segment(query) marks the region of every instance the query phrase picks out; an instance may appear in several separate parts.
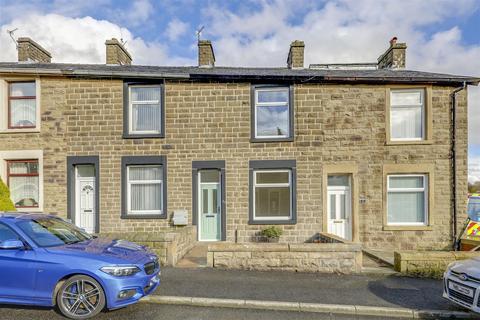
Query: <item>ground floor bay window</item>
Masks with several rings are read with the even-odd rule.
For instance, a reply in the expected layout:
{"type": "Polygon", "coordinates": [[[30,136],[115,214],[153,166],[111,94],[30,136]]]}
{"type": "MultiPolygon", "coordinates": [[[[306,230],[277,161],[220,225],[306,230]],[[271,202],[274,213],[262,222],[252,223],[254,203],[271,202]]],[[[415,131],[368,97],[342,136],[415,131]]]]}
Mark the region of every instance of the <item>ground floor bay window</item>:
{"type": "Polygon", "coordinates": [[[296,176],[295,161],[290,161],[277,160],[273,161],[250,161],[250,224],[291,224],[296,222],[296,202],[295,198],[296,192],[295,188],[296,176]]]}
{"type": "Polygon", "coordinates": [[[165,184],[166,178],[166,159],[162,156],[142,157],[124,157],[122,160],[122,176],[123,180],[122,207],[122,218],[162,218],[166,217],[166,188],[165,184]]]}
{"type": "Polygon", "coordinates": [[[404,174],[400,175],[387,175],[387,221],[388,225],[408,225],[413,226],[417,225],[424,226],[428,224],[428,176],[423,174],[407,175],[404,174]]]}

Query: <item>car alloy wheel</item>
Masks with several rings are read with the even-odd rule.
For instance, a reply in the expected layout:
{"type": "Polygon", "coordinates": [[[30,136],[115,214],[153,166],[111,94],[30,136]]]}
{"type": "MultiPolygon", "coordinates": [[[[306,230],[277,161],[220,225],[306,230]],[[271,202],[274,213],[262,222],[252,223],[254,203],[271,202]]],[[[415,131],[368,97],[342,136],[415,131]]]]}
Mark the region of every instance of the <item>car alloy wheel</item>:
{"type": "Polygon", "coordinates": [[[104,309],[105,305],[105,297],[104,292],[99,283],[92,278],[87,276],[79,275],[70,278],[64,282],[57,294],[57,305],[62,314],[72,319],[87,319],[96,315],[104,309]]]}

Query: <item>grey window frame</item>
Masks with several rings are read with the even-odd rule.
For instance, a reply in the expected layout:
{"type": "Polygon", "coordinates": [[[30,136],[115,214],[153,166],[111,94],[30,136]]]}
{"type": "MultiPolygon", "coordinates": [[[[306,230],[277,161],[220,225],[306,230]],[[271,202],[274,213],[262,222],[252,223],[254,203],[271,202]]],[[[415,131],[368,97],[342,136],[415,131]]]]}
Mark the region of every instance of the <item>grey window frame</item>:
{"type": "Polygon", "coordinates": [[[147,81],[124,81],[123,86],[123,138],[126,139],[157,138],[165,138],[165,85],[164,81],[147,81]],[[130,132],[130,120],[131,122],[130,113],[130,86],[159,86],[161,95],[160,99],[161,117],[161,127],[159,133],[138,133],[138,134],[130,132]]]}
{"type": "Polygon", "coordinates": [[[251,135],[250,142],[293,142],[294,140],[294,88],[292,84],[251,84],[251,117],[250,115],[251,122],[251,135]],[[289,110],[289,135],[286,137],[281,137],[277,138],[271,137],[264,138],[260,137],[256,137],[256,93],[257,89],[277,89],[280,88],[288,88],[289,94],[289,104],[288,102],[289,110]]]}
{"type": "Polygon", "coordinates": [[[296,188],[296,160],[250,160],[249,165],[249,225],[291,225],[297,223],[297,204],[296,197],[297,199],[296,188]],[[290,170],[291,196],[291,216],[289,220],[283,219],[259,220],[254,218],[254,194],[255,190],[254,181],[254,175],[256,171],[267,171],[269,170],[275,171],[282,170],[290,170]]]}
{"type": "Polygon", "coordinates": [[[121,219],[166,219],[168,215],[167,198],[168,191],[167,190],[167,160],[166,156],[123,156],[121,160],[121,180],[122,188],[121,197],[122,195],[121,204],[121,219]],[[163,176],[162,187],[162,214],[128,214],[128,181],[127,170],[128,166],[141,166],[144,165],[162,165],[163,176]]]}
{"type": "Polygon", "coordinates": [[[95,168],[95,206],[96,210],[95,225],[95,232],[98,233],[100,232],[100,160],[98,155],[93,156],[67,156],[67,218],[75,224],[76,197],[75,196],[75,167],[78,165],[93,165],[95,168]]]}

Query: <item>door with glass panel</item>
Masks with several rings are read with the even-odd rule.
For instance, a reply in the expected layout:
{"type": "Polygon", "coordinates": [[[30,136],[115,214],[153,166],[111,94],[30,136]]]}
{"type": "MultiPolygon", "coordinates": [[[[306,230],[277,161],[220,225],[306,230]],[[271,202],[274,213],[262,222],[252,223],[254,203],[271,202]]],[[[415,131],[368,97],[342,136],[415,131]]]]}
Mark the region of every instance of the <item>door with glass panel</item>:
{"type": "Polygon", "coordinates": [[[200,170],[198,174],[199,187],[198,188],[198,197],[199,203],[198,207],[199,223],[199,241],[217,241],[221,240],[221,187],[220,170],[214,169],[210,169],[208,170],[200,170]]]}
{"type": "Polygon", "coordinates": [[[96,193],[95,186],[95,165],[78,165],[75,167],[76,181],[76,199],[75,204],[76,202],[75,224],[89,233],[95,233],[96,219],[95,197],[96,193]]]}
{"type": "Polygon", "coordinates": [[[351,206],[352,208],[351,193],[351,179],[349,175],[328,175],[327,200],[328,230],[328,232],[338,236],[347,240],[352,240],[352,213],[351,206]]]}

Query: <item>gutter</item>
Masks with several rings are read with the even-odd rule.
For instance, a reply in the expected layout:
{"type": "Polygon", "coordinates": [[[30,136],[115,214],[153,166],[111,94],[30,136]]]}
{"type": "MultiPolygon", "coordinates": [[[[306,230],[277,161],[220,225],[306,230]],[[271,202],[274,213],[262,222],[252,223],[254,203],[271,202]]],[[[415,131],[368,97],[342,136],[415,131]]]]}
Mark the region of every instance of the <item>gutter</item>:
{"type": "Polygon", "coordinates": [[[460,242],[457,233],[457,190],[456,157],[456,94],[463,90],[467,88],[467,83],[463,81],[463,85],[453,90],[451,94],[452,99],[451,100],[451,158],[452,180],[452,193],[451,204],[453,209],[452,214],[452,228],[453,250],[456,251],[459,249],[459,244],[460,242]]]}
{"type": "Polygon", "coordinates": [[[99,71],[60,69],[50,69],[46,68],[42,69],[36,68],[0,68],[0,73],[24,74],[47,75],[77,76],[90,77],[104,77],[135,78],[164,78],[185,79],[189,79],[190,75],[186,73],[156,73],[134,72],[110,71],[99,71]]]}

